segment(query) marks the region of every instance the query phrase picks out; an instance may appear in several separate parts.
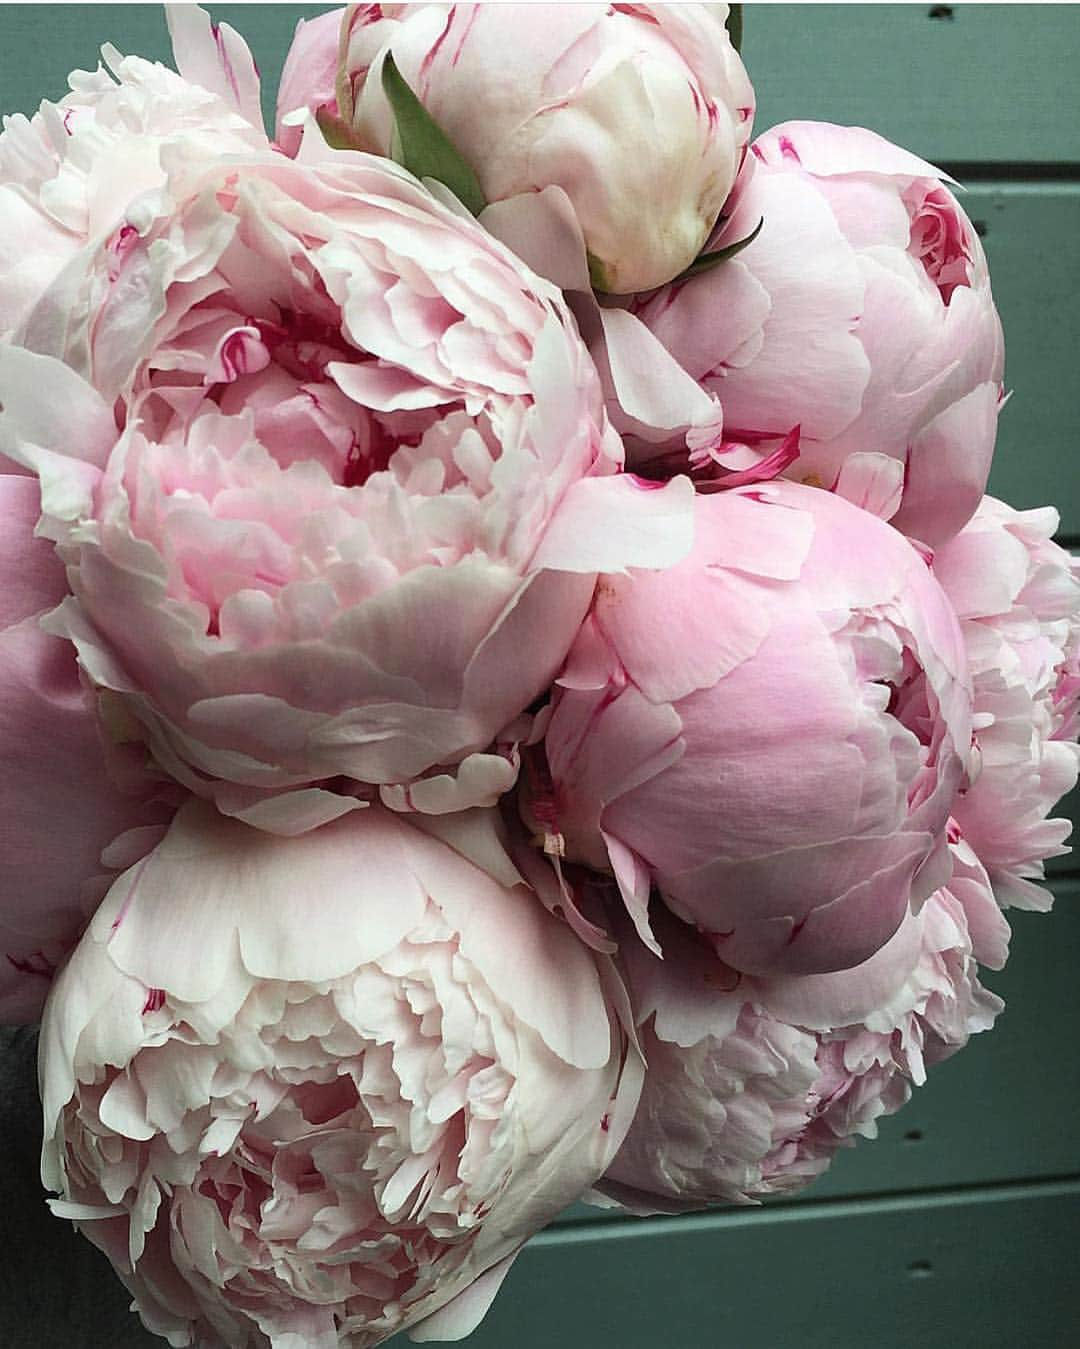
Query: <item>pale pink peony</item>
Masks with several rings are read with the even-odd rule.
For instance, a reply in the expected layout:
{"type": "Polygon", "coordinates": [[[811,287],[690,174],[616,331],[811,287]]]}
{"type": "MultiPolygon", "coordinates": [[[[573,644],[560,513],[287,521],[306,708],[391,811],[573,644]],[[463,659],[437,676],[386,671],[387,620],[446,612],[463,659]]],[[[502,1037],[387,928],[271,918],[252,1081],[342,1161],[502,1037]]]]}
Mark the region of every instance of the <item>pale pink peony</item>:
{"type": "Polygon", "coordinates": [[[1065,842],[1072,827],[1068,818],[1047,818],[1057,801],[1076,785],[1080,752],[1076,743],[1080,705],[1080,564],[1051,540],[1059,521],[1054,508],[1020,511],[987,496],[963,531],[935,555],[934,572],[959,614],[973,680],[978,772],[971,787],[959,796],[953,812],[990,876],[998,900],[1004,905],[1048,910],[1053,897],[1042,885],[1045,859],[1068,852],[1065,842]]]}
{"type": "MultiPolygon", "coordinates": [[[[792,121],[767,132],[756,141],[710,250],[747,238],[761,221],[760,234],[738,255],[693,278],[635,300],[630,308],[723,409],[724,442],[698,457],[703,471],[747,470],[774,453],[792,429],[799,429],[799,456],[784,469],[786,476],[820,482],[888,519],[905,533],[935,547],[959,530],[978,505],[990,468],[1003,378],[1003,339],[983,250],[972,224],[932,166],[864,129],[792,121]]],[[[619,427],[637,432],[628,447],[631,463],[644,464],[678,445],[658,433],[622,420],[619,427]]]]}
{"type": "Polygon", "coordinates": [[[693,261],[711,231],[734,182],[751,130],[755,96],[744,68],[726,33],[727,5],[578,5],[357,5],[350,10],[342,40],[343,63],[335,86],[328,77],[339,39],[328,16],[298,30],[296,55],[290,53],[278,102],[280,142],[292,146],[288,114],[309,107],[361,148],[391,153],[392,115],[381,84],[382,59],[388,49],[411,87],[475,172],[487,203],[496,203],[557,185],[567,193],[583,232],[594,283],[603,291],[630,292],[667,282],[693,261]]]}
{"type": "Polygon", "coordinates": [[[85,246],[98,246],[113,237],[140,196],[159,193],[166,183],[162,160],[176,144],[206,158],[266,147],[254,67],[246,47],[226,24],[213,29],[207,16],[195,5],[176,5],[168,13],[180,75],[157,63],[121,54],[109,44],[101,49],[105,67],[93,72],[76,71],[70,78],[71,92],[55,104],[44,102],[31,119],[19,114],[5,118],[0,141],[0,213],[5,225],[0,240],[0,340],[13,337],[45,291],[53,287],[55,322],[66,320],[65,305],[76,303],[76,291],[64,288],[65,274],[75,288],[82,276],[77,259],[85,246]]]}
{"type": "Polygon", "coordinates": [[[190,788],[264,827],[296,833],[354,807],[353,782],[381,785],[392,804],[439,811],[493,800],[513,782],[515,765],[489,745],[553,679],[586,611],[598,572],[673,562],[690,547],[692,489],[686,480],[660,493],[619,472],[623,447],[607,421],[597,375],[561,296],[479,226],[440,203],[392,162],[329,149],[316,133],[299,163],[272,152],[208,158],[189,145],[172,146],[162,193],[140,197],[137,222],[120,226],[106,246],[84,253],[83,303],[60,322],[50,293],[31,317],[40,353],[0,350],[0,447],[43,479],[44,530],[57,541],[74,592],[50,627],[72,638],[87,676],[138,721],[160,764],[190,788]],[[433,783],[407,795],[415,778],[446,765],[433,783]]]}
{"type": "Polygon", "coordinates": [[[47,541],[32,537],[39,512],[38,485],[31,477],[0,474],[0,819],[0,1025],[28,1022],[38,1019],[55,969],[73,945],[117,870],[153,845],[172,812],[173,791],[116,746],[108,754],[70,644],[42,632],[39,620],[65,593],[64,571],[47,541]]]}
{"type": "Polygon", "coordinates": [[[829,492],[783,481],[697,498],[695,548],[686,560],[664,573],[604,580],[558,684],[543,741],[550,781],[526,802],[531,822],[547,835],[547,849],[615,875],[641,935],[649,942],[647,907],[652,883],[677,914],[706,930],[726,964],[753,973],[812,973],[858,965],[888,940],[908,912],[948,878],[945,822],[964,776],[971,738],[969,679],[957,620],[923,557],[892,527],[829,492]]]}
{"type": "Polygon", "coordinates": [[[623,943],[627,977],[648,1069],[640,1104],[626,1141],[598,1189],[598,1197],[641,1211],[679,1211],[720,1203],[742,1203],[798,1190],[826,1170],[839,1148],[876,1135],[878,1118],[896,1112],[925,1080],[927,1069],[964,1047],[971,1034],[990,1028],[1003,1003],[977,981],[978,962],[999,970],[1006,960],[1009,931],[972,850],[956,837],[954,879],[905,920],[889,942],[861,966],[831,974],[765,979],[743,976],[723,964],[699,935],[667,914],[656,918],[666,957],[661,962],[639,943],[623,943]]]}
{"type": "Polygon", "coordinates": [[[601,1175],[625,1134],[640,1091],[641,1070],[615,1006],[625,995],[605,961],[599,961],[522,886],[505,886],[415,826],[375,805],[296,839],[282,839],[221,816],[201,801],[182,809],[162,845],[116,883],[57,983],[41,1029],[41,1076],[45,1115],[44,1178],[63,1197],[54,1206],[109,1255],[149,1329],[180,1345],[366,1349],[434,1314],[417,1338],[459,1337],[480,1319],[519,1246],[601,1175]]]}
{"type": "Polygon", "coordinates": [[[370,65],[383,43],[397,31],[405,4],[362,3],[353,6],[343,35],[346,8],[338,8],[298,21],[283,67],[277,93],[276,144],[293,157],[302,143],[304,117],[299,114],[312,113],[330,134],[349,135],[337,98],[339,74],[345,82],[343,93],[346,101],[361,90],[370,65]],[[342,38],[351,49],[350,70],[344,70],[342,38]]]}

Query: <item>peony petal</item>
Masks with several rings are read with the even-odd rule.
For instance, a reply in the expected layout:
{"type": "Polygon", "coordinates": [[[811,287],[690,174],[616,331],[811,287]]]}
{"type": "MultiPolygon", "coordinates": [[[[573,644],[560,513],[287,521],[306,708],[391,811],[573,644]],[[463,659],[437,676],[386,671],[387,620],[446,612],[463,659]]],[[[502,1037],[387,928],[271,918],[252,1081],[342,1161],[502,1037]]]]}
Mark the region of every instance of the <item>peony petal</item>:
{"type": "Polygon", "coordinates": [[[755,141],[760,157],[767,162],[773,162],[786,154],[794,156],[808,173],[821,177],[862,173],[871,173],[953,181],[939,169],[873,132],[861,127],[845,127],[810,121],[790,121],[776,125],[755,141]]]}
{"type": "Polygon", "coordinates": [[[503,794],[512,789],[517,777],[517,765],[499,754],[474,754],[466,757],[453,774],[441,774],[419,779],[407,788],[396,784],[380,786],[379,793],[383,804],[396,811],[438,816],[478,807],[490,807],[496,805],[503,794]]]}
{"type": "Polygon", "coordinates": [[[998,382],[984,382],[945,409],[922,429],[910,445],[903,502],[892,523],[934,548],[956,534],[973,515],[985,490],[995,441],[999,403],[998,382]]]}
{"type": "Polygon", "coordinates": [[[222,813],[258,829],[284,837],[293,837],[321,827],[367,803],[318,788],[307,788],[268,796],[237,786],[228,785],[215,792],[215,803],[222,813]]]}
{"type": "Polygon", "coordinates": [[[662,952],[650,925],[648,911],[652,885],[648,867],[626,844],[611,834],[603,833],[603,838],[619,890],[638,937],[644,946],[659,958],[662,952]]]}
{"type": "Polygon", "coordinates": [[[51,608],[60,601],[67,589],[64,568],[48,540],[33,537],[40,512],[40,491],[38,483],[31,477],[5,473],[0,475],[0,520],[4,521],[0,535],[0,570],[4,583],[0,596],[0,632],[51,608]]]}
{"type": "Polygon", "coordinates": [[[355,813],[297,838],[282,838],[227,819],[202,802],[191,802],[181,810],[164,842],[147,861],[125,874],[115,889],[122,896],[115,921],[99,912],[91,928],[99,940],[107,940],[110,957],[120,969],[150,987],[168,987],[175,996],[191,1003],[210,999],[236,972],[237,957],[253,977],[325,979],[338,977],[392,948],[421,920],[425,896],[402,855],[400,838],[369,810],[355,813]],[[261,917],[264,905],[274,906],[276,924],[270,929],[261,917]],[[190,897],[185,907],[176,906],[172,896],[182,892],[190,897]],[[362,926],[349,918],[357,912],[365,915],[362,926]]]}
{"type": "Polygon", "coordinates": [[[166,4],[166,14],[176,67],[184,78],[214,93],[255,127],[263,129],[258,70],[250,51],[243,38],[229,24],[212,22],[209,14],[197,4],[166,4]]]}
{"type": "Polygon", "coordinates": [[[41,474],[44,512],[68,520],[89,511],[92,487],[98,480],[117,435],[113,413],[92,386],[62,362],[14,346],[3,346],[0,355],[0,452],[41,474]]]}
{"type": "Polygon", "coordinates": [[[627,310],[601,308],[599,314],[603,330],[606,354],[619,404],[625,415],[645,426],[665,431],[676,431],[690,426],[711,425],[719,420],[719,410],[716,404],[676,361],[642,322],[627,310]]]}
{"type": "Polygon", "coordinates": [[[582,479],[567,492],[533,559],[533,566],[579,572],[620,572],[630,567],[661,568],[670,566],[686,555],[692,546],[694,489],[689,479],[683,476],[661,485],[646,482],[629,473],[610,477],[582,479]]]}
{"type": "Polygon", "coordinates": [[[832,490],[838,495],[883,520],[891,520],[899,508],[904,490],[904,465],[898,460],[878,453],[853,453],[845,459],[832,490]]]}
{"type": "Polygon", "coordinates": [[[569,198],[560,186],[550,185],[537,192],[521,193],[488,205],[479,216],[480,223],[535,271],[564,290],[591,293],[584,237],[569,198]]]}
{"type": "Polygon", "coordinates": [[[408,1332],[408,1338],[414,1342],[452,1342],[466,1338],[479,1326],[491,1305],[519,1252],[515,1251],[482,1274],[463,1291],[433,1314],[416,1323],[408,1332]]]}
{"type": "Polygon", "coordinates": [[[605,1019],[598,1014],[604,1002],[590,955],[566,926],[553,922],[524,887],[504,891],[463,859],[456,858],[427,839],[424,848],[414,836],[412,866],[420,883],[440,897],[440,904],[449,921],[462,932],[461,950],[482,972],[496,994],[515,1007],[516,1014],[537,1030],[547,1045],[568,1063],[580,1068],[592,1068],[607,1061],[611,1051],[610,1033],[605,1019]],[[553,981],[566,986],[566,997],[556,1002],[541,994],[553,981]],[[514,928],[514,942],[509,946],[504,938],[508,923],[514,928]]]}

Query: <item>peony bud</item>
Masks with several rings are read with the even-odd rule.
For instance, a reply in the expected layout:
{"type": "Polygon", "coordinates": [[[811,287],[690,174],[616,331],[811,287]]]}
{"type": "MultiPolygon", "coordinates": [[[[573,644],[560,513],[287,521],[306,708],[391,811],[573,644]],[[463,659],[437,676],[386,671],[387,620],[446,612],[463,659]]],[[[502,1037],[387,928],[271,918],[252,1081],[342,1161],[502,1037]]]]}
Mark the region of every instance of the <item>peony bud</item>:
{"type": "Polygon", "coordinates": [[[358,5],[346,16],[340,68],[332,99],[327,97],[327,72],[336,35],[326,17],[299,31],[279,102],[279,138],[287,147],[296,143],[285,117],[303,105],[338,126],[358,147],[392,153],[395,120],[381,80],[382,61],[388,50],[413,91],[474,172],[488,204],[559,185],[569,196],[584,234],[594,284],[604,291],[634,292],[667,282],[692,262],[704,244],[730,191],[750,135],[754,98],[749,79],[724,27],[727,5],[358,5]]]}
{"type": "MultiPolygon", "coordinates": [[[[799,456],[784,469],[785,476],[830,487],[934,548],[958,531],[976,509],[989,473],[1002,394],[1004,347],[985,256],[973,226],[935,168],[865,129],[800,122],[775,127],[755,141],[710,248],[727,248],[760,231],[737,255],[710,270],[631,302],[631,310],[723,409],[724,440],[740,448],[739,469],[766,464],[795,426],[799,428],[799,456]]],[[[680,446],[656,432],[641,436],[627,416],[615,420],[628,437],[628,462],[637,467],[680,446]]]]}

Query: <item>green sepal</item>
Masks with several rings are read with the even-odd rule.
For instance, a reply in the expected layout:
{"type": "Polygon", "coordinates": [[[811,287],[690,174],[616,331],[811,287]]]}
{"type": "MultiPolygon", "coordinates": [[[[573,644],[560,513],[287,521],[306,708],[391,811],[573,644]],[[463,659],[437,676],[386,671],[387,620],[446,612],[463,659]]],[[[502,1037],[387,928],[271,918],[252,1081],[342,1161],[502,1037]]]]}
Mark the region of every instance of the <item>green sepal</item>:
{"type": "Polygon", "coordinates": [[[398,69],[391,55],[387,53],[382,66],[382,86],[394,116],[391,157],[418,178],[433,178],[448,187],[475,217],[487,205],[477,178],[471,167],[424,107],[398,69]]]}
{"type": "Polygon", "coordinates": [[[736,256],[753,242],[759,234],[764,224],[763,216],[752,232],[743,238],[721,249],[701,254],[681,273],[675,278],[672,284],[683,281],[712,269],[715,266],[736,256]]]}
{"type": "Polygon", "coordinates": [[[342,150],[362,150],[367,148],[343,119],[330,113],[324,108],[318,108],[315,114],[316,121],[325,141],[330,148],[342,150]]]}
{"type": "Polygon", "coordinates": [[[608,285],[606,269],[602,261],[593,254],[587,250],[586,259],[591,285],[594,291],[605,293],[609,289],[608,285]]]}
{"type": "Polygon", "coordinates": [[[731,42],[736,52],[741,54],[743,35],[743,5],[739,3],[731,3],[729,7],[729,13],[726,21],[726,25],[731,42]]]}

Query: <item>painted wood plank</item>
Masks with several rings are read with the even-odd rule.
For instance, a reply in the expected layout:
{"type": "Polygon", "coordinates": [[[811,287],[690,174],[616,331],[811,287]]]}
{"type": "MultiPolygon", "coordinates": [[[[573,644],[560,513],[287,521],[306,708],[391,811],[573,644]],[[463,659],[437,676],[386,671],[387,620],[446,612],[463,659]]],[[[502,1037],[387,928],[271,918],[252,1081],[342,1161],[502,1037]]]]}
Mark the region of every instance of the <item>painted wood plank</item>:
{"type": "MultiPolygon", "coordinates": [[[[1080,967],[1080,881],[1056,883],[1056,905],[1052,914],[1009,913],[1014,932],[1010,958],[1004,972],[983,971],[984,982],[1005,999],[1006,1007],[993,1030],[973,1038],[958,1055],[931,1070],[927,1081],[897,1115],[881,1121],[879,1137],[840,1151],[829,1171],[792,1202],[911,1191],[955,1185],[977,1185],[1080,1173],[1080,1135],[1066,1123],[1080,1115],[1080,1005],[1075,971],[1080,967]]],[[[578,1205],[565,1215],[563,1222],[598,1223],[610,1217],[609,1211],[578,1205]]]]}
{"type": "Polygon", "coordinates": [[[1064,856],[1052,859],[1047,864],[1047,873],[1051,878],[1075,874],[1080,868],[1080,810],[1080,785],[1065,796],[1052,813],[1056,818],[1068,818],[1073,824],[1073,833],[1067,842],[1072,851],[1064,856]]]}
{"type": "MultiPolygon", "coordinates": [[[[541,1235],[520,1255],[484,1323],[467,1342],[469,1349],[540,1349],[559,1344],[596,1349],[950,1349],[1057,1349],[1071,1342],[1080,1317],[1080,1284],[1075,1277],[1075,1250],[1080,1231],[1080,1182],[879,1202],[770,1210],[698,1219],[663,1219],[578,1232],[552,1231],[541,1235]]],[[[404,1334],[388,1342],[393,1349],[408,1349],[404,1334]]]]}
{"type": "Polygon", "coordinates": [[[998,444],[990,482],[991,491],[1020,508],[1055,503],[1062,514],[1062,534],[1080,536],[1080,389],[1075,376],[1076,354],[1080,347],[1080,255],[1074,243],[1080,236],[1080,185],[999,182],[975,185],[963,197],[966,210],[983,227],[993,286],[1006,337],[1006,385],[1012,395],[1000,416],[998,444]]]}
{"type": "Polygon", "coordinates": [[[788,119],[813,119],[867,126],[935,162],[1075,162],[1080,160],[1080,104],[1075,75],[1080,59],[1080,9],[1067,5],[793,4],[750,4],[745,7],[743,55],[758,97],[758,130],[788,119]],[[933,17],[944,9],[949,17],[933,17]]]}

